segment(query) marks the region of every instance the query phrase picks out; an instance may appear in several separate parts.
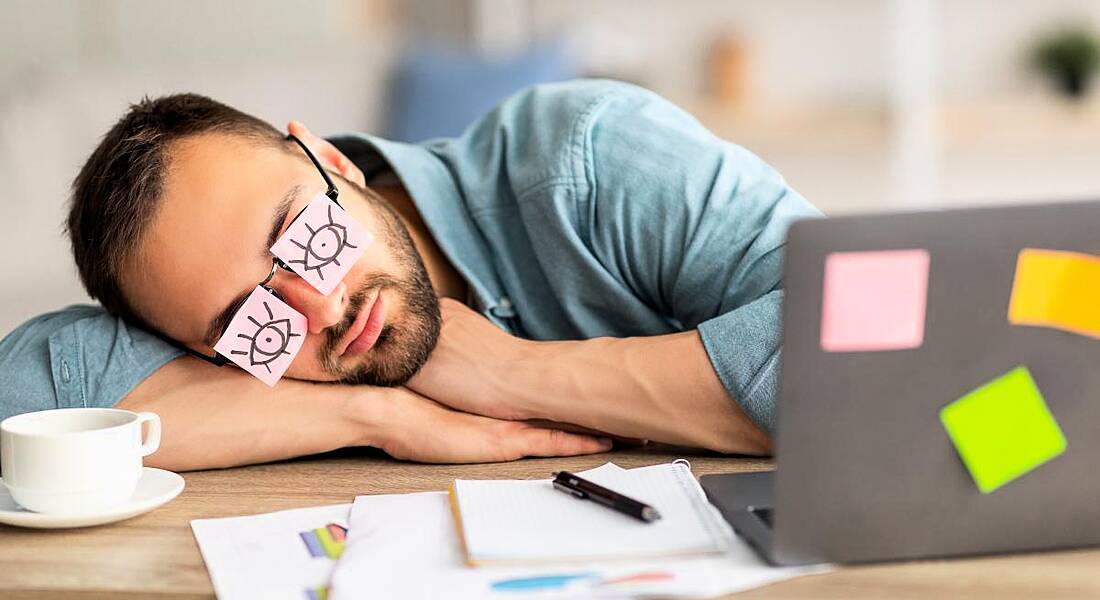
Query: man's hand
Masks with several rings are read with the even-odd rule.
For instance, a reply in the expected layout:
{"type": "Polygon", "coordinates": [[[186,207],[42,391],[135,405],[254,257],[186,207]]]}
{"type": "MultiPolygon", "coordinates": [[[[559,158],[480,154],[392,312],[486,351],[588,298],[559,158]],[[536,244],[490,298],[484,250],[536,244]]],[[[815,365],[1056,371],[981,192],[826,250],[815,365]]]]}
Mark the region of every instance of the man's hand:
{"type": "Polygon", "coordinates": [[[610,440],[538,427],[525,423],[500,420],[454,411],[405,388],[393,388],[377,409],[382,430],[380,440],[371,443],[395,458],[429,463],[465,463],[510,461],[529,456],[570,456],[608,451],[612,444],[610,440]]]}
{"type": "Polygon", "coordinates": [[[533,345],[539,343],[514,337],[498,328],[485,318],[460,302],[447,298],[441,298],[442,327],[438,343],[429,359],[415,377],[407,384],[410,389],[458,410],[508,420],[530,419],[537,416],[499,391],[507,388],[504,380],[532,356],[533,345]]]}

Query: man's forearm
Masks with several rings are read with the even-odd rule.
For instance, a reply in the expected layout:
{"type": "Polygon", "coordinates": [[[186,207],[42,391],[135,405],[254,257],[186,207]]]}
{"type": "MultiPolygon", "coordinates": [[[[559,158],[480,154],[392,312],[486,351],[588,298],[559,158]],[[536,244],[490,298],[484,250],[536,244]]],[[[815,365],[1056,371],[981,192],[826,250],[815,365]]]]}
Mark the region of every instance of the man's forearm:
{"type": "Polygon", "coordinates": [[[161,418],[163,430],[161,449],[144,460],[146,465],[179,471],[232,466],[276,460],[328,451],[346,446],[373,445],[378,433],[370,415],[370,394],[383,392],[375,388],[326,385],[285,379],[272,389],[232,368],[216,369],[189,357],[182,357],[163,366],[130,393],[116,406],[127,409],[156,412],[161,418]]]}
{"type": "Polygon", "coordinates": [[[530,342],[522,364],[513,369],[497,384],[507,402],[524,407],[528,416],[567,422],[618,435],[702,447],[729,453],[763,454],[770,451],[770,443],[766,434],[755,425],[728,394],[715,373],[696,331],[668,335],[622,339],[608,338],[561,342],[530,342]]]}
{"type": "Polygon", "coordinates": [[[374,446],[396,458],[433,463],[498,462],[530,456],[567,456],[606,451],[611,443],[596,438],[453,411],[405,388],[381,388],[362,385],[318,384],[283,378],[273,389],[237,369],[218,369],[186,356],[168,363],[131,392],[117,407],[155,412],[161,417],[163,433],[160,449],[144,461],[148,465],[177,471],[235,466],[313,454],[350,446],[374,446]]]}

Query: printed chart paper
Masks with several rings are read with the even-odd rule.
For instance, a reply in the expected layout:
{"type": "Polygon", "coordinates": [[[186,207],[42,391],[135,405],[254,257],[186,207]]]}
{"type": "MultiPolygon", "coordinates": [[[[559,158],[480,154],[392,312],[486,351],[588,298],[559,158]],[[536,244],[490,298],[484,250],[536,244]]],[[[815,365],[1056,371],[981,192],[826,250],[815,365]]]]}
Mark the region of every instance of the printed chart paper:
{"type": "Polygon", "coordinates": [[[825,265],[820,345],[826,352],[860,352],[910,349],[920,347],[923,343],[930,257],[928,251],[923,249],[831,253],[827,258],[825,265]]]}
{"type": "Polygon", "coordinates": [[[346,535],[350,504],[340,504],[240,517],[192,520],[191,525],[219,600],[250,600],[258,598],[274,600],[325,600],[332,570],[342,550],[346,535]]]}

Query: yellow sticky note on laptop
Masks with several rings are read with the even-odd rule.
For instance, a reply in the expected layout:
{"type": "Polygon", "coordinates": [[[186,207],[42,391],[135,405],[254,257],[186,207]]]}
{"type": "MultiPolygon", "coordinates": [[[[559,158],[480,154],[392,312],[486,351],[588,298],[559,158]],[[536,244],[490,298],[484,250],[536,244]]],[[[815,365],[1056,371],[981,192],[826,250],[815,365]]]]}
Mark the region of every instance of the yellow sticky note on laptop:
{"type": "Polygon", "coordinates": [[[1009,306],[1008,319],[1011,324],[1050,327],[1100,339],[1100,256],[1065,251],[1025,248],[1018,255],[1015,277],[1009,306]]]}

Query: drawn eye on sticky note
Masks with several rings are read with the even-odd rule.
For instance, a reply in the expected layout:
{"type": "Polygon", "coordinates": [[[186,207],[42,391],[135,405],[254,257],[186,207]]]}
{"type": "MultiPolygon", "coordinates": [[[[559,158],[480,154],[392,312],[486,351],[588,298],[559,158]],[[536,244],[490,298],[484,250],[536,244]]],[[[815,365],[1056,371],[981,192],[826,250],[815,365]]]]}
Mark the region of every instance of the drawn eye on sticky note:
{"type": "Polygon", "coordinates": [[[231,320],[225,332],[214,346],[215,350],[269,386],[274,386],[290,365],[302,346],[307,325],[307,318],[261,287],[257,286],[231,320]]]}
{"type": "Polygon", "coordinates": [[[321,293],[327,295],[332,292],[373,240],[373,236],[342,208],[321,192],[307,205],[270,249],[272,253],[321,293]]]}
{"type": "Polygon", "coordinates": [[[1049,327],[1100,339],[1100,257],[1082,253],[1026,248],[1019,252],[1007,318],[1011,324],[1049,327]]]}
{"type": "Polygon", "coordinates": [[[1020,366],[972,391],[940,410],[939,417],[949,437],[980,491],[988,494],[1064,453],[1067,443],[1064,435],[1027,368],[1020,366]]]}
{"type": "Polygon", "coordinates": [[[921,346],[924,336],[930,256],[925,249],[894,250],[832,253],[826,258],[825,266],[820,343],[823,350],[830,352],[853,352],[909,349],[921,346]]]}

